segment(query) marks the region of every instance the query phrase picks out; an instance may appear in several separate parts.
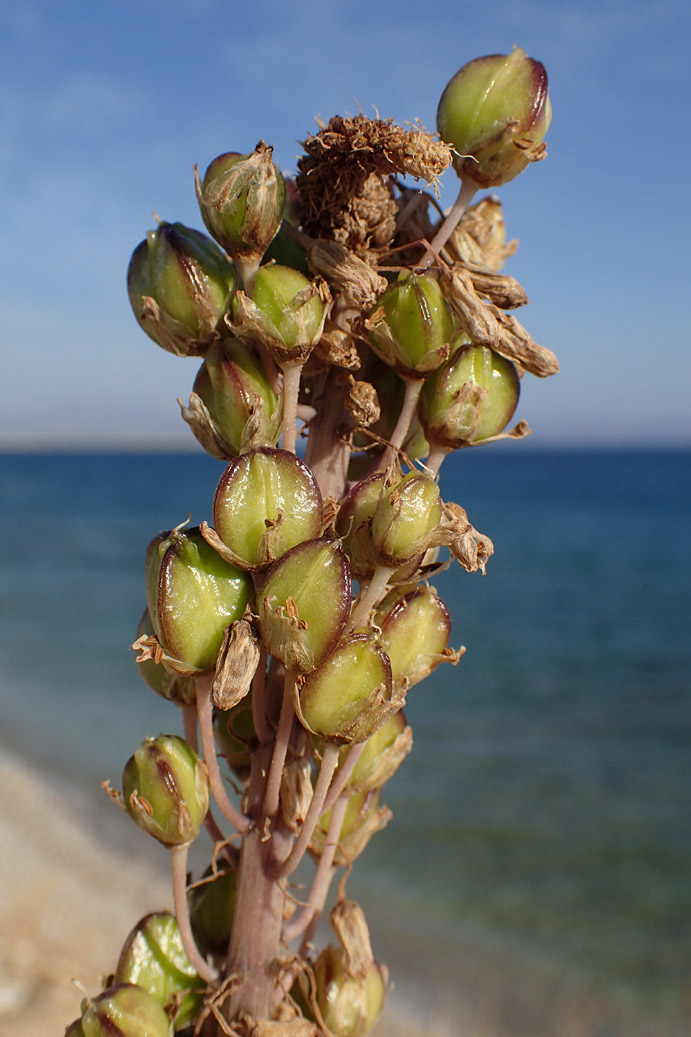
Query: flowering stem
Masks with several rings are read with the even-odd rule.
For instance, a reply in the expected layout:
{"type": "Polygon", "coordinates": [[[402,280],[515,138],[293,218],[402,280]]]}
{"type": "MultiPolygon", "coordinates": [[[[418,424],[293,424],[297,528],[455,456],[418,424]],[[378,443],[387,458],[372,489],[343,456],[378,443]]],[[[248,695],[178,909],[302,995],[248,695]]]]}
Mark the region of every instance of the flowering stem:
{"type": "Polygon", "coordinates": [[[190,923],[187,899],[186,878],[188,849],[190,844],[186,843],[181,845],[170,847],[172,871],[174,907],[183,947],[190,962],[202,979],[210,985],[218,979],[218,972],[203,958],[196,945],[190,923]]]}
{"type": "Polygon", "coordinates": [[[297,676],[292,670],[286,670],[279,721],[263,804],[263,811],[266,817],[273,817],[278,811],[281,781],[294,719],[294,709],[292,699],[292,690],[297,676]]]}
{"type": "Polygon", "coordinates": [[[267,649],[265,644],[261,641],[259,662],[252,681],[251,696],[251,706],[253,723],[258,740],[262,745],[271,741],[272,734],[266,720],[265,707],[266,679],[267,649]]]}
{"type": "MultiPolygon", "coordinates": [[[[315,930],[326,900],[335,869],[333,863],[348,803],[348,796],[343,796],[338,799],[333,808],[325,844],[306,906],[301,916],[304,921],[304,934],[299,951],[300,955],[304,955],[315,930]]],[[[294,929],[298,929],[297,920],[294,929]]],[[[294,932],[293,937],[299,934],[294,932]]]]}
{"type": "Polygon", "coordinates": [[[461,179],[458,196],[453,206],[437,231],[417,269],[423,270],[428,268],[445,245],[457,226],[472,200],[477,190],[477,186],[471,179],[461,179]]]}
{"type": "Polygon", "coordinates": [[[210,691],[212,678],[208,674],[195,679],[197,698],[197,711],[204,758],[209,776],[209,783],[214,797],[223,816],[242,834],[246,834],[250,826],[249,820],[237,809],[227,796],[221,776],[215,749],[212,721],[212,709],[210,691]]]}

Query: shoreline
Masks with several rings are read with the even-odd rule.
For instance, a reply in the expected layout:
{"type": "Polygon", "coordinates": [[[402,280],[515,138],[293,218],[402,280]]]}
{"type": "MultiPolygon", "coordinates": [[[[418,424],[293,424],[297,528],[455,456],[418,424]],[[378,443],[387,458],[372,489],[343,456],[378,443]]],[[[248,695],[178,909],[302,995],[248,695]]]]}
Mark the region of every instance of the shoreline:
{"type": "MultiPolygon", "coordinates": [[[[120,945],[138,919],[150,911],[171,906],[167,856],[154,841],[143,839],[128,819],[98,808],[93,793],[73,788],[66,780],[55,782],[2,746],[0,750],[0,820],[4,837],[0,873],[0,1029],[18,1037],[58,1034],[77,1016],[84,991],[92,995],[101,987],[101,977],[114,967],[120,945]]],[[[412,915],[402,900],[378,894],[356,870],[348,890],[366,905],[376,956],[391,967],[394,988],[372,1037],[605,1037],[681,1037],[684,1028],[666,1020],[642,1018],[566,977],[557,963],[508,947],[490,934],[442,929],[434,919],[412,915]]]]}

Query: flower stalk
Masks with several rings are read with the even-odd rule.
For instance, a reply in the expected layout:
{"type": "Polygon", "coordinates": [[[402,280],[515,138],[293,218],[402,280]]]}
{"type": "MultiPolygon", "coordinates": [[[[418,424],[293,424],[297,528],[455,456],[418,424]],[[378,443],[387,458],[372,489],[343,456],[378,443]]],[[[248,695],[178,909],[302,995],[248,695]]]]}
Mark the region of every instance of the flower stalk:
{"type": "MultiPolygon", "coordinates": [[[[145,555],[146,608],[134,645],[146,685],[181,709],[183,734],[145,740],[124,768],[123,793],[109,792],[141,828],[171,850],[175,918],[193,997],[181,993],[180,976],[153,983],[145,969],[83,1010],[84,1020],[126,1001],[143,1032],[203,1033],[207,1037],[365,1037],[376,1021],[386,994],[386,969],[375,962],[362,909],[346,898],[346,880],[361,853],[392,817],[381,795],[412,747],[412,732],[401,709],[418,684],[443,662],[457,664],[465,649],[450,648],[451,617],[429,581],[450,555],[468,573],[484,571],[494,544],[474,528],[462,506],[442,500],[437,477],[443,461],[457,450],[527,434],[525,421],[504,432],[519,402],[520,376],[555,374],[557,360],[508,312],[528,301],[518,282],[498,272],[516,246],[506,242],[500,204],[494,197],[473,201],[478,189],[502,184],[542,157],[550,112],[544,68],[520,50],[469,63],[451,80],[440,100],[437,140],[420,126],[404,129],[390,120],[335,117],[306,140],[295,181],[283,176],[264,140],[250,153],[224,152],[195,180],[202,219],[214,241],[179,224],[162,223],[134,250],[128,288],[136,319],[151,338],[171,354],[203,358],[183,417],[204,449],[227,463],[212,501],[213,522],[186,529],[186,522],[154,536],[145,555]],[[400,186],[410,176],[431,186],[452,165],[460,179],[459,197],[444,217],[433,194],[400,186]],[[210,868],[188,886],[188,849],[203,826],[215,844],[210,868]],[[297,910],[288,879],[312,857],[313,879],[297,910]],[[336,945],[312,946],[329,898],[336,945]],[[304,421],[305,455],[298,456],[298,420],[304,421]],[[208,895],[213,925],[199,905],[208,895]]],[[[86,1032],[78,1019],[66,1032],[86,1032]]]]}

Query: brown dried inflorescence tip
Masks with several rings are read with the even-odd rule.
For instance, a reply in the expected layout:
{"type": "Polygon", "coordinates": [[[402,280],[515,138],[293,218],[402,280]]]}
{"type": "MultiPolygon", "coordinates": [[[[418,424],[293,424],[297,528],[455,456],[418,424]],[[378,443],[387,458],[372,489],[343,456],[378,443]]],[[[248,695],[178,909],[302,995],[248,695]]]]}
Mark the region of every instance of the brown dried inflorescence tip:
{"type": "Polygon", "coordinates": [[[389,120],[370,119],[360,114],[349,118],[334,116],[327,125],[320,123],[320,132],[303,142],[306,153],[299,161],[297,184],[300,195],[304,231],[314,237],[333,238],[365,259],[372,258],[369,254],[387,248],[395,236],[397,206],[386,178],[392,175],[409,176],[434,183],[451,163],[452,150],[418,125],[406,130],[389,120]]]}

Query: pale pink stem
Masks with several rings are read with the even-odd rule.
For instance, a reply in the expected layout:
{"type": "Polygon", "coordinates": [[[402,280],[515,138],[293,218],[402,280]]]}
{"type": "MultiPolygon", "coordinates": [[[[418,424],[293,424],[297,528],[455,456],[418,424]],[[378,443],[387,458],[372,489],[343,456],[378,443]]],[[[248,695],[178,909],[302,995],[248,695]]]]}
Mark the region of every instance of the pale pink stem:
{"type": "Polygon", "coordinates": [[[250,827],[249,819],[236,808],[226,793],[217,759],[213,733],[212,708],[210,693],[212,679],[211,675],[204,675],[195,679],[197,698],[197,712],[204,758],[209,777],[210,788],[221,812],[228,822],[241,834],[246,834],[250,827]]]}
{"type": "Polygon", "coordinates": [[[255,731],[260,744],[265,744],[272,740],[272,732],[267,722],[265,713],[266,703],[266,677],[267,649],[265,644],[261,641],[259,663],[252,682],[252,715],[255,731]]]}
{"type": "Polygon", "coordinates": [[[281,781],[294,719],[294,709],[292,699],[292,691],[297,675],[292,671],[286,670],[284,682],[283,695],[277,733],[265,793],[263,810],[266,817],[273,817],[278,811],[281,781]]]}
{"type": "Polygon", "coordinates": [[[204,959],[196,945],[191,927],[187,899],[186,877],[189,842],[181,845],[170,847],[171,856],[174,908],[182,942],[186,955],[200,977],[208,984],[214,983],[218,977],[217,971],[204,959]]]}
{"type": "Polygon", "coordinates": [[[466,210],[469,206],[477,190],[477,185],[471,180],[465,180],[461,179],[459,193],[453,206],[438,229],[423,258],[418,268],[423,270],[428,268],[442,249],[456,228],[466,210]]]}
{"type": "Polygon", "coordinates": [[[382,566],[378,566],[369,582],[361,588],[360,597],[353,610],[348,627],[348,632],[367,625],[371,611],[385,593],[388,582],[395,569],[382,566]]]}
{"type": "Polygon", "coordinates": [[[283,378],[283,404],[282,427],[282,446],[284,450],[295,453],[297,409],[300,381],[303,364],[286,364],[282,366],[283,378]]]}
{"type": "Polygon", "coordinates": [[[325,844],[306,905],[298,917],[284,929],[284,940],[289,942],[302,933],[305,934],[299,950],[300,955],[306,952],[308,943],[313,933],[325,904],[335,869],[333,863],[348,802],[348,796],[343,796],[338,799],[333,808],[325,844]]]}
{"type": "Polygon", "coordinates": [[[387,468],[396,452],[400,449],[407,435],[417,407],[423,384],[423,379],[405,379],[405,393],[403,402],[396,425],[388,445],[378,464],[378,470],[383,470],[387,468]]]}
{"type": "Polygon", "coordinates": [[[338,769],[329,788],[327,796],[321,813],[326,813],[333,805],[340,796],[344,790],[365,747],[365,742],[351,746],[343,763],[338,769]]]}
{"type": "Polygon", "coordinates": [[[186,704],[182,705],[183,721],[183,731],[185,740],[195,752],[198,752],[197,721],[197,714],[195,704],[186,704]]]}
{"type": "Polygon", "coordinates": [[[328,742],[325,747],[323,752],[320,770],[306,816],[297,839],[288,857],[277,870],[275,874],[276,881],[286,878],[296,869],[303,857],[313,833],[324,810],[324,804],[338,761],[340,747],[334,743],[328,742]]]}
{"type": "Polygon", "coordinates": [[[436,475],[437,475],[444,460],[451,451],[449,448],[437,444],[431,446],[428,456],[425,461],[425,467],[436,475]]]}

